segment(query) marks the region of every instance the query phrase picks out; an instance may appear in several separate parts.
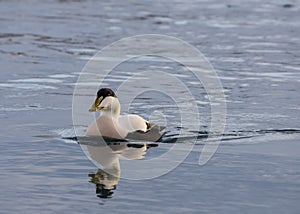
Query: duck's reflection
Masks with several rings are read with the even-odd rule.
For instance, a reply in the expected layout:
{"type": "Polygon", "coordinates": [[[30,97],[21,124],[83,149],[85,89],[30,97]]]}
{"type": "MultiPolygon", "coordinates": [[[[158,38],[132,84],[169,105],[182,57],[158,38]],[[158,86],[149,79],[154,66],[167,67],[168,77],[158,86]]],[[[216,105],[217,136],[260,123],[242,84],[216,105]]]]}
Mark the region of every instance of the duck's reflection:
{"type": "Polygon", "coordinates": [[[120,165],[120,159],[133,160],[142,159],[145,157],[147,149],[158,146],[158,144],[154,143],[149,144],[145,143],[114,142],[102,142],[97,144],[89,145],[82,145],[86,153],[89,157],[99,168],[97,172],[89,174],[90,180],[89,182],[95,184],[96,188],[96,195],[100,198],[111,198],[116,188],[119,181],[121,172],[120,165]]]}
{"type": "Polygon", "coordinates": [[[112,175],[108,173],[101,169],[98,169],[97,173],[95,174],[91,174],[87,175],[91,178],[90,181],[90,182],[95,184],[96,188],[96,195],[100,198],[109,198],[112,196],[113,192],[112,190],[115,190],[119,180],[119,177],[112,175]]]}

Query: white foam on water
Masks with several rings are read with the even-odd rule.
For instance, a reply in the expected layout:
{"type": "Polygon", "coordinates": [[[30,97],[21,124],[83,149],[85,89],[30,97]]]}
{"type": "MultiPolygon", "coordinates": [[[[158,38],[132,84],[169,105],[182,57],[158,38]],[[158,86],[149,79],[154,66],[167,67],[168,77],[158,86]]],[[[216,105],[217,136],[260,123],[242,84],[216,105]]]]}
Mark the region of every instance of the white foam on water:
{"type": "Polygon", "coordinates": [[[50,78],[54,78],[63,79],[76,77],[74,75],[66,74],[53,74],[55,75],[51,75],[47,76],[50,78]]]}
{"type": "Polygon", "coordinates": [[[57,87],[44,85],[37,84],[23,83],[0,83],[0,88],[3,87],[1,88],[6,88],[23,89],[38,90],[47,89],[57,89],[57,87]]]}
{"type": "Polygon", "coordinates": [[[30,78],[28,79],[21,79],[9,80],[9,82],[15,82],[19,83],[17,82],[24,83],[60,83],[64,81],[62,80],[55,79],[45,78],[30,78]]]}

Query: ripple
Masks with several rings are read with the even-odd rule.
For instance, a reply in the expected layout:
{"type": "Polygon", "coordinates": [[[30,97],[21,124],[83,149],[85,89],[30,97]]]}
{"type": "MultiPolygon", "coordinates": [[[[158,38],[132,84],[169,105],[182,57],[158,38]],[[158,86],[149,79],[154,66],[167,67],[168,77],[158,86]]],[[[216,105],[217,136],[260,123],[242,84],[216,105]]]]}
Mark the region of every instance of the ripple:
{"type": "Polygon", "coordinates": [[[55,78],[62,79],[71,78],[76,77],[74,75],[66,74],[56,74],[52,75],[47,76],[51,78],[55,78]]]}
{"type": "Polygon", "coordinates": [[[5,88],[23,89],[39,90],[44,89],[57,89],[57,87],[44,85],[38,84],[22,83],[14,84],[16,83],[0,83],[0,87],[5,88]]]}
{"type": "Polygon", "coordinates": [[[247,75],[252,76],[269,77],[275,78],[279,78],[283,79],[281,78],[295,79],[299,78],[299,74],[295,73],[287,72],[264,72],[260,73],[248,72],[243,72],[241,73],[247,75]]]}
{"type": "Polygon", "coordinates": [[[34,109],[35,110],[42,110],[43,108],[36,106],[26,106],[24,107],[2,107],[1,106],[0,111],[10,111],[8,112],[15,111],[30,111],[34,109]]]}
{"type": "Polygon", "coordinates": [[[9,80],[9,82],[26,83],[30,82],[33,83],[60,83],[64,81],[62,80],[55,79],[43,78],[31,78],[27,79],[23,79],[9,80]]]}

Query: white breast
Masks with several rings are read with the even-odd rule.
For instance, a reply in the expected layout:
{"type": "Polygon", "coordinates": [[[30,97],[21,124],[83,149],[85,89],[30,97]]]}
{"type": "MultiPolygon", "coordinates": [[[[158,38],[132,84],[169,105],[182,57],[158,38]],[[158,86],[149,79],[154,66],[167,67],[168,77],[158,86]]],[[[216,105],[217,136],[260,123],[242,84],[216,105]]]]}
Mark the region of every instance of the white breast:
{"type": "Polygon", "coordinates": [[[89,136],[105,136],[118,139],[122,139],[126,137],[127,133],[128,133],[126,129],[122,128],[123,127],[119,125],[118,120],[117,120],[114,118],[103,116],[101,116],[95,120],[88,128],[86,135],[89,136]]]}

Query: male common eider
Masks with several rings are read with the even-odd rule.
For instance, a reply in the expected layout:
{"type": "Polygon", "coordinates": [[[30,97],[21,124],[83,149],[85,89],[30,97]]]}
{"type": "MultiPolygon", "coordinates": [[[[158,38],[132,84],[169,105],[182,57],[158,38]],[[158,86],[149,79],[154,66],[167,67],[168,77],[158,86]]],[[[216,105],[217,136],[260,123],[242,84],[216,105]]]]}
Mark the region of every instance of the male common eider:
{"type": "Polygon", "coordinates": [[[89,136],[102,136],[110,138],[119,139],[129,139],[147,141],[156,141],[160,140],[163,134],[161,132],[165,127],[160,126],[151,123],[144,119],[138,115],[132,114],[124,115],[120,115],[120,111],[121,107],[118,99],[115,93],[111,89],[107,88],[103,88],[98,90],[96,99],[94,103],[89,110],[91,112],[100,111],[100,116],[93,121],[91,125],[88,127],[86,135],[89,136]]]}

